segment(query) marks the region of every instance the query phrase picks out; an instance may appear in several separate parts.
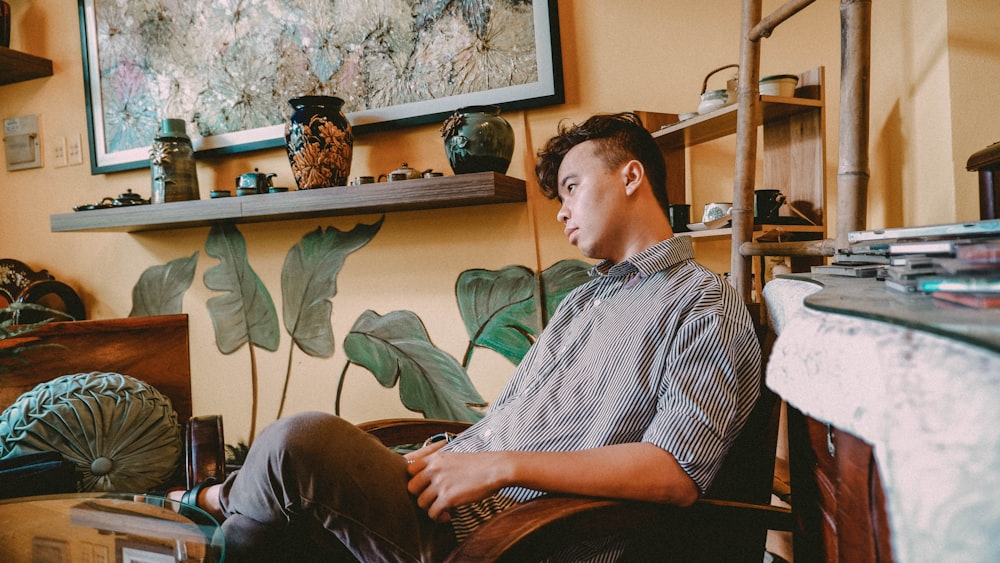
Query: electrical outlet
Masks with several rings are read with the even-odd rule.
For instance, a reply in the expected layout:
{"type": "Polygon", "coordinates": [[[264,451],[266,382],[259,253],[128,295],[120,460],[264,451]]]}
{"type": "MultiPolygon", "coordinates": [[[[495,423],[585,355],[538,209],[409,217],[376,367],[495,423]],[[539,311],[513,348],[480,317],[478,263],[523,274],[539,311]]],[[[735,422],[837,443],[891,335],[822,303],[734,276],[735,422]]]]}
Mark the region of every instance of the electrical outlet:
{"type": "Polygon", "coordinates": [[[66,152],[69,165],[79,165],[83,163],[82,154],[82,137],[80,133],[69,136],[66,148],[66,152]]]}
{"type": "Polygon", "coordinates": [[[66,137],[60,136],[61,137],[56,137],[51,141],[52,147],[52,153],[53,163],[55,167],[64,167],[68,165],[67,154],[67,142],[66,137]]]}

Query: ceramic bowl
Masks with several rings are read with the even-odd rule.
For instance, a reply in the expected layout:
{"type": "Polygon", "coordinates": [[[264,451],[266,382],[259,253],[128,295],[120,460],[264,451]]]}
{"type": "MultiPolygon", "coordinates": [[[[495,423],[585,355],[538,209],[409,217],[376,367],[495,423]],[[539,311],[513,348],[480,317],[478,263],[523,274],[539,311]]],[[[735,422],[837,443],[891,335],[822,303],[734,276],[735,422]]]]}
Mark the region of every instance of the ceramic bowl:
{"type": "Polygon", "coordinates": [[[783,97],[794,97],[798,78],[796,75],[772,75],[760,79],[759,86],[760,95],[778,96],[783,97]]]}

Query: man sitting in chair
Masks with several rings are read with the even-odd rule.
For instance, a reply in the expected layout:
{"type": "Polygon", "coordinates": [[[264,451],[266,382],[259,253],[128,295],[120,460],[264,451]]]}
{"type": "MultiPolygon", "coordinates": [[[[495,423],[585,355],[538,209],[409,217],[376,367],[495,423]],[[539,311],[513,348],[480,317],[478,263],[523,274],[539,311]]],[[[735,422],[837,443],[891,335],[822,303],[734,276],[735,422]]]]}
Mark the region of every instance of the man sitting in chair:
{"type": "MultiPolygon", "coordinates": [[[[360,561],[438,561],[484,521],[513,505],[550,492],[689,505],[705,493],[754,405],[759,392],[760,352],[752,321],[738,293],[725,280],[695,262],[690,237],[674,237],[668,221],[665,164],[657,145],[635,114],[595,115],[580,125],[566,126],[540,150],[536,171],[543,193],[562,202],[557,216],[569,241],[588,257],[603,260],[593,268],[593,279],[569,293],[482,420],[449,442],[439,441],[401,457],[350,423],[327,413],[303,413],[271,423],[256,440],[243,467],[221,483],[199,490],[197,503],[223,519],[229,560],[274,560],[305,539],[333,552],[346,550],[360,561]]],[[[578,546],[614,558],[622,543],[578,546]]]]}

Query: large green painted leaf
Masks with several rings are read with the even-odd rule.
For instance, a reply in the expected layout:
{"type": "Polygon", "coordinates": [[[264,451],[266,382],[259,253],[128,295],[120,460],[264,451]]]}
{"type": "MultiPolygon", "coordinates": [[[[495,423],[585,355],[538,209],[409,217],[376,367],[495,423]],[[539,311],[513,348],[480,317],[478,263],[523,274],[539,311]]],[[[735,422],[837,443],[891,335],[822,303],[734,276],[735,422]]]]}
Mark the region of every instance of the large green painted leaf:
{"type": "Polygon", "coordinates": [[[286,329],[297,346],[310,356],[329,357],[334,353],[334,338],[331,320],[332,306],[331,299],[337,294],[337,277],[348,255],[366,245],[379,232],[384,217],[372,225],[360,224],[350,231],[343,232],[333,227],[319,228],[305,235],[299,243],[292,247],[286,257],[282,272],[283,321],[286,329]]]}
{"type": "Polygon", "coordinates": [[[208,299],[207,306],[214,325],[217,346],[223,354],[231,354],[247,342],[270,351],[277,350],[280,334],[276,311],[271,296],[248,262],[245,240],[233,224],[213,225],[206,242],[206,253],[220,260],[219,264],[209,269],[204,276],[205,285],[210,289],[225,293],[208,299]]]}
{"type": "Polygon", "coordinates": [[[590,264],[577,260],[561,260],[542,272],[542,283],[545,307],[544,323],[548,322],[558,305],[568,293],[580,285],[590,280],[589,271],[593,268],[590,264]]]}
{"type": "Polygon", "coordinates": [[[531,270],[522,266],[508,266],[500,270],[471,269],[461,273],[456,284],[456,295],[459,309],[472,345],[493,349],[514,363],[518,363],[530,347],[539,329],[534,297],[536,277],[531,270]]]}
{"type": "Polygon", "coordinates": [[[400,397],[404,406],[427,417],[474,422],[483,416],[471,407],[486,405],[459,362],[433,345],[420,318],[410,311],[394,311],[382,317],[369,309],[358,318],[344,342],[344,350],[349,360],[370,370],[381,385],[390,389],[399,381],[400,397]]]}
{"type": "Polygon", "coordinates": [[[138,282],[133,288],[132,295],[133,306],[129,316],[136,317],[177,314],[182,313],[183,298],[185,293],[190,287],[193,281],[199,253],[197,251],[189,257],[175,259],[164,265],[153,266],[147,269],[142,273],[138,282]]]}

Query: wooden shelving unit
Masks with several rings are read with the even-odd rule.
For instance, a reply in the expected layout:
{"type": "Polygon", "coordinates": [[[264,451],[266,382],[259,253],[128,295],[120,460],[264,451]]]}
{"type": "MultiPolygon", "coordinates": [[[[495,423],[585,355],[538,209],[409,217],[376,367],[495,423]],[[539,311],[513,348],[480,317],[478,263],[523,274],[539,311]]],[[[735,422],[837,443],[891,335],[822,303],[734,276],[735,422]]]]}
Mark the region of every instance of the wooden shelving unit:
{"type": "MultiPolygon", "coordinates": [[[[822,226],[804,225],[778,224],[763,224],[754,226],[754,233],[765,233],[771,231],[780,231],[788,233],[824,233],[826,228],[822,226]]],[[[721,229],[715,229],[699,231],[690,231],[674,233],[678,236],[686,236],[694,238],[711,238],[716,237],[731,238],[732,228],[723,228],[721,229]]]]}
{"type": "Polygon", "coordinates": [[[248,223],[290,220],[314,217],[335,216],[518,202],[526,201],[526,182],[522,180],[491,172],[368,184],[245,196],[109,208],[58,214],[50,216],[51,232],[104,231],[133,232],[209,226],[221,222],[248,223]]]}
{"type": "Polygon", "coordinates": [[[51,60],[46,59],[0,46],[0,86],[54,75],[51,60]]]}
{"type": "MultiPolygon", "coordinates": [[[[825,238],[825,166],[824,67],[818,67],[800,74],[795,97],[760,96],[756,109],[762,139],[761,148],[758,152],[763,161],[763,181],[758,188],[779,189],[793,206],[817,225],[800,225],[782,224],[753,226],[753,239],[771,231],[790,233],[792,240],[812,240],[825,238]]],[[[668,194],[672,203],[693,203],[685,198],[688,193],[697,197],[699,186],[684,186],[686,152],[700,144],[736,135],[738,106],[734,104],[679,122],[673,114],[643,113],[643,117],[668,163],[668,194]]],[[[678,233],[698,239],[732,238],[732,228],[678,233]]],[[[792,271],[808,271],[808,266],[819,261],[812,258],[792,258],[792,271]]],[[[754,288],[760,291],[762,262],[755,264],[754,288]]],[[[786,205],[779,212],[784,216],[794,216],[786,205]]],[[[699,217],[702,210],[692,208],[691,217],[699,217]]],[[[696,155],[691,155],[690,160],[696,161],[696,155]]]]}
{"type": "MultiPolygon", "coordinates": [[[[677,150],[731,135],[735,133],[737,107],[734,103],[707,114],[697,116],[663,128],[653,134],[662,150],[666,151],[677,150]]],[[[762,119],[764,123],[770,123],[789,116],[805,113],[824,106],[821,100],[770,96],[761,96],[762,119]]]]}

